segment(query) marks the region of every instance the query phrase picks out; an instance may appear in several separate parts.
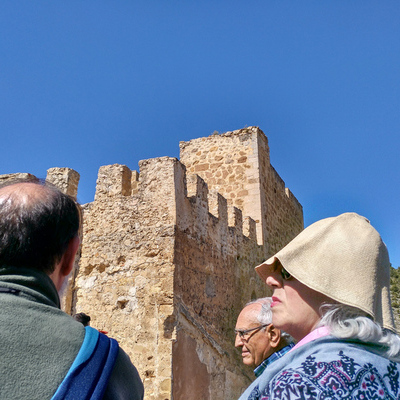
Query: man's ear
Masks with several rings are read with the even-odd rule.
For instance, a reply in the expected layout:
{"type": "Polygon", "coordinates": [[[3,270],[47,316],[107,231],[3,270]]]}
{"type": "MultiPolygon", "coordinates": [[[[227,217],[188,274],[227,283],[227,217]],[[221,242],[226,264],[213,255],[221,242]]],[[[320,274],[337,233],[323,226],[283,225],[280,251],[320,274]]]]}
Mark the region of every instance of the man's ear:
{"type": "Polygon", "coordinates": [[[273,347],[274,348],[279,346],[281,338],[281,333],[280,329],[276,328],[273,324],[271,324],[266,327],[267,335],[268,335],[271,347],[273,347]]]}
{"type": "Polygon", "coordinates": [[[71,272],[73,268],[76,254],[79,247],[80,241],[79,237],[77,236],[69,241],[67,248],[60,260],[55,267],[53,272],[49,276],[55,285],[58,291],[61,289],[66,278],[71,272]]]}
{"type": "Polygon", "coordinates": [[[61,265],[60,274],[65,277],[69,275],[73,268],[75,259],[75,256],[78,250],[80,244],[80,240],[78,236],[76,236],[69,241],[67,248],[61,259],[60,263],[61,265]]]}

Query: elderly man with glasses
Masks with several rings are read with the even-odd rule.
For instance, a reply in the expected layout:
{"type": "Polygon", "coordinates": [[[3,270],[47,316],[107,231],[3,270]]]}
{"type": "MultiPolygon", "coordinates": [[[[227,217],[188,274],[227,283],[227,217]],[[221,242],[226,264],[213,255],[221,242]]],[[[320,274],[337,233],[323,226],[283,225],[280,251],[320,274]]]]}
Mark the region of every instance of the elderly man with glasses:
{"type": "Polygon", "coordinates": [[[236,335],[235,342],[235,347],[241,348],[242,352],[242,359],[244,364],[255,368],[254,372],[257,377],[261,376],[268,366],[274,361],[280,358],[290,350],[294,345],[293,340],[291,336],[273,326],[272,321],[272,312],[270,307],[272,300],[269,296],[255,300],[246,304],[240,313],[237,320],[235,331],[236,335]]]}

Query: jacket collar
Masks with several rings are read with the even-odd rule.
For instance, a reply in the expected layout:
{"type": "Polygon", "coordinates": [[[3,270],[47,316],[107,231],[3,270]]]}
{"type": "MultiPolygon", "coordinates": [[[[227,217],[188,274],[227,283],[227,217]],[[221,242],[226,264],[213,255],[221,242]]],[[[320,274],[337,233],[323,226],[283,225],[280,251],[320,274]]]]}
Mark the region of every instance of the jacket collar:
{"type": "Polygon", "coordinates": [[[56,288],[49,276],[45,273],[35,269],[25,268],[20,268],[9,266],[2,266],[0,269],[0,287],[4,289],[10,293],[28,297],[32,300],[60,308],[60,299],[56,288]]]}

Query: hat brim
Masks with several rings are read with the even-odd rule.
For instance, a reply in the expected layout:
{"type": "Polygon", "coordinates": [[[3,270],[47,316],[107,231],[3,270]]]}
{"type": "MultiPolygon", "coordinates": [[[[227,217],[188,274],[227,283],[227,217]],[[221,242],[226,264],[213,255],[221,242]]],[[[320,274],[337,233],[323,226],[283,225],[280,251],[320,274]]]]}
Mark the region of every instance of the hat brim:
{"type": "Polygon", "coordinates": [[[255,267],[255,271],[264,282],[265,283],[267,278],[270,276],[274,269],[275,265],[279,260],[276,256],[273,256],[259,265],[255,267]]]}

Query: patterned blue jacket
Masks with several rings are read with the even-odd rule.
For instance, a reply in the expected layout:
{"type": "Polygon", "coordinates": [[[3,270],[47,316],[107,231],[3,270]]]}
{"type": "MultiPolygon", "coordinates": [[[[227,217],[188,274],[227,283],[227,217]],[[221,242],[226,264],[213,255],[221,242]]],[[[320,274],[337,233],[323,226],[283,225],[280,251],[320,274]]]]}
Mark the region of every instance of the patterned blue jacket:
{"type": "Polygon", "coordinates": [[[379,354],[379,348],[373,345],[367,345],[355,341],[339,339],[330,336],[326,336],[308,343],[288,353],[268,367],[261,376],[254,381],[241,396],[239,400],[286,400],[359,399],[363,400],[382,399],[400,399],[400,363],[389,360],[379,354]]]}

